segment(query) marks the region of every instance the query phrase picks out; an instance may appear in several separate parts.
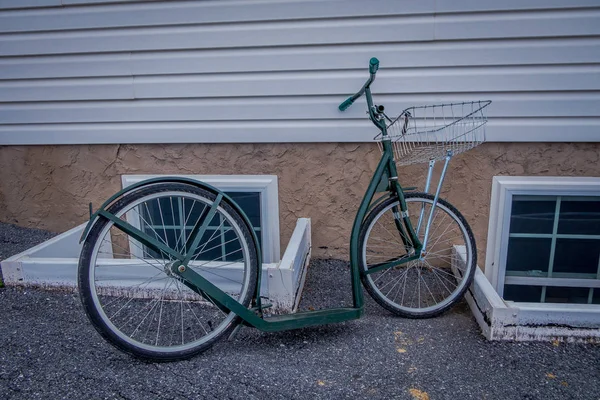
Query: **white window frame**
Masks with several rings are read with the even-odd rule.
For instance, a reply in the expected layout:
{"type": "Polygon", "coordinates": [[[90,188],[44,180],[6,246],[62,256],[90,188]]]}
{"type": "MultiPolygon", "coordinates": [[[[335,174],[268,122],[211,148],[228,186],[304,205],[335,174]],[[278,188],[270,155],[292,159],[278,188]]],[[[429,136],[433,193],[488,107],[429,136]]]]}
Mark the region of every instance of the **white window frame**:
{"type": "Polygon", "coordinates": [[[146,175],[122,175],[122,187],[125,188],[131,185],[147,179],[168,176],[174,176],[193,179],[204,182],[226,192],[259,192],[261,196],[261,227],[263,263],[278,263],[280,259],[279,209],[278,206],[278,181],[276,175],[181,175],[150,174],[146,175]]]}
{"type": "MultiPolygon", "coordinates": [[[[565,196],[600,196],[600,178],[594,177],[540,177],[522,176],[518,177],[497,176],[493,178],[486,253],[485,276],[501,298],[506,280],[506,262],[512,206],[512,200],[514,195],[565,196]]],[[[582,283],[578,279],[560,278],[547,278],[548,283],[552,286],[566,286],[575,287],[582,283]]],[[[578,304],[560,304],[562,309],[575,311],[583,308],[589,311],[590,307],[600,311],[600,305],[578,304]]],[[[541,303],[528,303],[510,302],[517,304],[526,305],[531,308],[539,310],[557,308],[557,304],[541,303]]],[[[593,282],[586,280],[585,285],[600,288],[600,280],[593,282]]],[[[540,282],[541,278],[530,278],[540,282]]]]}

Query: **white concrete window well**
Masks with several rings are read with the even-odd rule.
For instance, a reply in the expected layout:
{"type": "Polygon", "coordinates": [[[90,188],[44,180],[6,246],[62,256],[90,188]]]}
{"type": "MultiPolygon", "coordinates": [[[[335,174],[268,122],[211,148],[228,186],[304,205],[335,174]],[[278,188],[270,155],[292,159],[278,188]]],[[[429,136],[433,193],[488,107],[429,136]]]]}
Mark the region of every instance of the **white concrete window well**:
{"type": "MultiPolygon", "coordinates": [[[[221,189],[236,201],[248,216],[261,244],[263,260],[262,270],[263,274],[261,293],[273,306],[274,311],[288,312],[296,309],[299,300],[311,250],[310,220],[306,218],[299,219],[283,257],[280,257],[280,245],[277,177],[272,175],[186,175],[185,177],[199,180],[221,189]]],[[[22,253],[5,260],[1,264],[3,275],[7,284],[55,287],[72,287],[76,286],[77,265],[81,247],[78,240],[86,224],[82,224],[22,253]]],[[[153,222],[162,217],[172,222],[161,226],[165,241],[176,240],[177,232],[187,231],[185,219],[180,216],[186,212],[186,204],[169,204],[167,208],[157,204],[134,216],[128,216],[129,222],[143,230],[154,230],[153,222]]],[[[222,237],[223,241],[211,251],[225,259],[232,250],[226,239],[227,232],[214,232],[216,237],[222,237]]],[[[161,175],[123,175],[122,180],[123,188],[148,178],[157,177],[161,175]]],[[[143,253],[150,250],[137,246],[138,257],[143,257],[143,253]]],[[[114,259],[110,262],[126,264],[127,260],[114,259]]],[[[219,230],[218,225],[207,229],[219,230]]]]}

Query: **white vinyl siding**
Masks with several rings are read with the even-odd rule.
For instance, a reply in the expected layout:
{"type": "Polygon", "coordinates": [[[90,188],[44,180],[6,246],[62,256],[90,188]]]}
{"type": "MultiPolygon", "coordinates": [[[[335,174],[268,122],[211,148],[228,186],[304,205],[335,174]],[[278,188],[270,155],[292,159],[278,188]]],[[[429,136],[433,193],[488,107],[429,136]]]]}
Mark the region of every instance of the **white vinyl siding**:
{"type": "Polygon", "coordinates": [[[23,144],[214,142],[335,142],[372,140],[374,129],[365,116],[364,99],[342,114],[336,106],[365,82],[369,57],[381,59],[381,68],[373,88],[375,99],[394,114],[412,105],[490,98],[488,141],[599,141],[600,133],[600,2],[588,0],[435,1],[371,0],[281,0],[148,2],[84,0],[0,1],[0,144],[23,144]]]}

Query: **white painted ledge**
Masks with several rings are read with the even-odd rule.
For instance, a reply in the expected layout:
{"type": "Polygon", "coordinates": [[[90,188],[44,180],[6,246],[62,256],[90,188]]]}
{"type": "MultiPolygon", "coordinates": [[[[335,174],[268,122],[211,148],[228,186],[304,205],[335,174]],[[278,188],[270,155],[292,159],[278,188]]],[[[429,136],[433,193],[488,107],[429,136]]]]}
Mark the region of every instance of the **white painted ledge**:
{"type": "Polygon", "coordinates": [[[2,261],[0,265],[4,279],[6,285],[40,286],[47,287],[69,287],[74,288],[76,284],[77,267],[79,254],[81,250],[79,239],[84,229],[86,224],[82,224],[25,251],[2,261]]]}
{"type": "MultiPolygon", "coordinates": [[[[79,238],[86,224],[82,224],[49,240],[5,260],[0,263],[5,284],[12,286],[31,286],[47,288],[54,288],[74,290],[77,285],[77,271],[80,249],[79,238]]],[[[296,310],[302,290],[307,268],[311,254],[311,241],[310,218],[299,219],[283,258],[280,263],[262,263],[262,273],[261,296],[266,298],[266,302],[273,303],[273,313],[291,312],[296,310]]],[[[117,262],[126,260],[110,260],[117,262]]]]}
{"type": "MultiPolygon", "coordinates": [[[[549,341],[556,340],[570,342],[589,342],[600,343],[600,305],[578,304],[521,303],[503,300],[498,294],[479,267],[477,267],[473,284],[466,295],[466,299],[485,337],[489,340],[530,341],[549,341]]],[[[461,251],[457,250],[458,254],[462,255],[461,251]]]]}
{"type": "Polygon", "coordinates": [[[293,233],[282,259],[278,265],[267,269],[267,277],[269,293],[269,299],[273,305],[273,313],[289,311],[295,312],[297,309],[311,256],[311,230],[310,219],[306,218],[300,218],[293,233]]]}

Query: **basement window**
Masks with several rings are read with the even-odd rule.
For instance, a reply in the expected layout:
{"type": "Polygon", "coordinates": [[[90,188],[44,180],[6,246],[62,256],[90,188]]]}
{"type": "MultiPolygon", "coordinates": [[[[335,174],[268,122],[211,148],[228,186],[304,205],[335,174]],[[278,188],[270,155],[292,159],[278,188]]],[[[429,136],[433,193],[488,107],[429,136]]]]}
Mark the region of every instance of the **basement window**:
{"type": "Polygon", "coordinates": [[[504,299],[523,302],[594,304],[600,304],[600,197],[521,195],[515,195],[512,199],[505,269],[504,299]]]}
{"type": "MultiPolygon", "coordinates": [[[[263,254],[263,263],[275,263],[280,261],[277,177],[269,175],[254,176],[250,175],[177,175],[184,177],[198,180],[209,184],[222,190],[234,200],[242,209],[246,213],[259,240],[263,254]]],[[[176,204],[170,204],[168,199],[163,199],[160,205],[157,201],[129,222],[143,230],[151,232],[158,232],[161,239],[171,246],[176,247],[184,239],[176,237],[190,232],[193,227],[189,221],[194,221],[193,216],[185,217],[191,213],[200,212],[199,208],[195,211],[184,201],[180,201],[176,204]],[[166,221],[166,230],[161,222],[160,229],[153,225],[153,221],[166,221]]],[[[205,235],[211,238],[211,250],[204,255],[209,259],[220,259],[227,262],[239,249],[234,248],[237,242],[227,238],[231,235],[228,227],[218,221],[219,216],[215,216],[208,227],[205,235]]],[[[123,188],[143,180],[161,176],[159,175],[123,175],[122,180],[123,188]]],[[[149,249],[142,250],[155,258],[160,255],[150,253],[149,249]]]]}
{"type": "Polygon", "coordinates": [[[558,177],[495,177],[493,184],[486,266],[486,275],[500,296],[507,301],[523,303],[560,303],[574,305],[600,305],[600,178],[558,177]]]}

